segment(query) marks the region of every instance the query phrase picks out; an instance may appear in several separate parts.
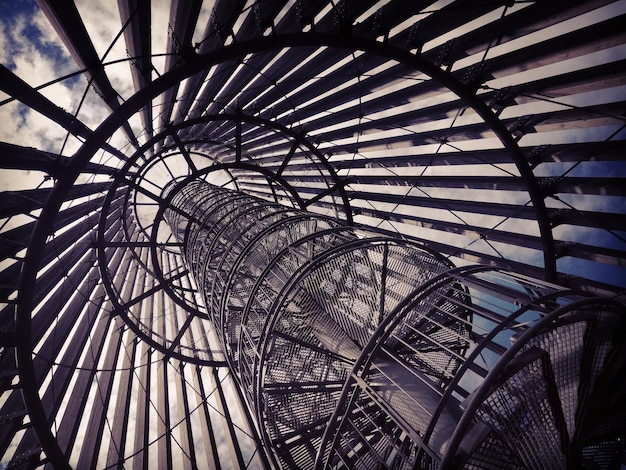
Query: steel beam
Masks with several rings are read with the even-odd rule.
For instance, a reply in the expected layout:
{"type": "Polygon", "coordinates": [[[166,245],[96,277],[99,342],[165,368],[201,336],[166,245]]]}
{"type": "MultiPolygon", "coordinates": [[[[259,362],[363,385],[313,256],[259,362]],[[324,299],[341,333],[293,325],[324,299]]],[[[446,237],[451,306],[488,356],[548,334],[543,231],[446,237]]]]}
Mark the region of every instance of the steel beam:
{"type": "MultiPolygon", "coordinates": [[[[8,217],[19,214],[26,214],[43,206],[52,189],[46,188],[44,189],[39,189],[16,191],[10,191],[0,192],[0,218],[8,217]]],[[[68,200],[76,199],[105,191],[109,185],[108,183],[92,183],[73,186],[68,195],[68,200]]]]}
{"type": "MultiPolygon", "coordinates": [[[[167,73],[180,63],[186,61],[185,56],[189,50],[193,51],[192,38],[196,25],[202,4],[202,0],[190,0],[184,1],[172,0],[170,7],[169,26],[170,30],[168,36],[167,49],[168,55],[166,56],[164,72],[167,73]]],[[[175,83],[164,92],[162,102],[163,109],[161,110],[159,132],[165,130],[170,120],[180,84],[175,83]]]]}
{"type": "MultiPolygon", "coordinates": [[[[4,142],[0,142],[0,168],[8,169],[31,170],[36,170],[44,172],[55,178],[59,178],[68,164],[70,157],[66,157],[56,154],[39,150],[33,148],[16,145],[4,142]]],[[[82,172],[100,175],[113,175],[118,171],[115,167],[89,162],[82,172]]],[[[114,149],[115,155],[126,160],[125,156],[114,149]]],[[[112,149],[107,145],[105,146],[110,154],[112,149]]]]}
{"type": "MultiPolygon", "coordinates": [[[[71,134],[85,139],[89,137],[93,131],[71,114],[59,107],[5,67],[0,64],[0,89],[27,106],[55,122],[71,134]]],[[[103,141],[102,148],[119,158],[120,160],[125,161],[126,157],[122,152],[103,141]]],[[[3,146],[12,144],[1,143],[3,146]]]]}
{"type": "Polygon", "coordinates": [[[88,355],[79,363],[79,354],[71,359],[63,360],[64,364],[72,364],[79,369],[74,371],[75,383],[71,390],[68,409],[64,413],[59,423],[58,439],[60,447],[66,454],[71,451],[77,436],[79,428],[76,423],[80,415],[84,412],[88,395],[89,385],[93,383],[94,376],[97,372],[97,363],[104,339],[111,317],[97,315],[101,308],[106,308],[104,296],[97,291],[94,296],[93,302],[89,304],[79,321],[79,333],[75,339],[78,347],[86,345],[88,340],[92,353],[88,355]]]}
{"type": "MultiPolygon", "coordinates": [[[[128,52],[132,58],[131,74],[136,92],[151,84],[153,70],[151,40],[151,2],[147,0],[118,0],[118,6],[122,23],[129,23],[124,32],[125,40],[128,52]]],[[[141,117],[149,139],[153,133],[153,116],[151,103],[147,103],[142,109],[141,117]]]]}
{"type": "Polygon", "coordinates": [[[60,125],[72,134],[85,138],[91,136],[91,130],[74,116],[54,104],[7,68],[0,64],[0,89],[30,108],[42,114],[60,125]]]}
{"type": "MultiPolygon", "coordinates": [[[[38,4],[80,68],[84,68],[90,77],[95,90],[109,107],[113,111],[119,108],[121,102],[119,94],[115,91],[106,73],[102,62],[95,49],[81,17],[73,1],[55,0],[37,0],[38,4]]],[[[138,148],[138,142],[129,124],[125,122],[121,126],[132,145],[138,148]]]]}
{"type": "MultiPolygon", "coordinates": [[[[247,0],[222,1],[217,1],[214,6],[213,11],[202,35],[202,39],[198,45],[198,54],[204,54],[223,45],[223,38],[229,35],[237,18],[245,4],[247,0]]],[[[202,85],[209,73],[209,68],[188,78],[182,93],[178,98],[179,102],[177,113],[172,122],[181,122],[185,120],[193,103],[199,92],[202,85]]]]}

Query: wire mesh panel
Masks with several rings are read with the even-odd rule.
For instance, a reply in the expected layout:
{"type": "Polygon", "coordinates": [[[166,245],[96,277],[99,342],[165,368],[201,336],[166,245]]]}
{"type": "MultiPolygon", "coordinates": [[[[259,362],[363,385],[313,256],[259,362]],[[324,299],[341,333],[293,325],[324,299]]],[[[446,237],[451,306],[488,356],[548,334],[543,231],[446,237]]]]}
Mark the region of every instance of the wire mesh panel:
{"type": "MultiPolygon", "coordinates": [[[[477,412],[476,418],[491,427],[507,447],[515,453],[525,468],[562,468],[566,466],[566,455],[564,437],[564,424],[554,381],[553,372],[544,352],[540,350],[529,350],[531,356],[536,351],[539,357],[533,358],[519,370],[507,377],[506,381],[489,395],[477,412]]],[[[501,465],[507,465],[506,460],[502,460],[501,465]]]]}
{"type": "Polygon", "coordinates": [[[318,465],[327,468],[426,468],[453,465],[469,468],[562,468],[580,464],[585,458],[586,441],[605,440],[607,454],[595,456],[600,461],[615,461],[625,448],[617,449],[611,433],[624,433],[615,420],[604,417],[604,430],[593,437],[580,411],[592,408],[594,381],[606,376],[603,390],[611,404],[623,394],[614,374],[624,370],[621,336],[626,325],[623,308],[616,304],[581,298],[558,287],[520,276],[486,268],[454,269],[427,282],[390,314],[365,346],[353,369],[325,434],[317,460],[318,465]],[[368,440],[390,425],[401,432],[388,434],[388,446],[385,451],[368,440]],[[377,410],[365,424],[357,425],[368,406],[377,410]]]}

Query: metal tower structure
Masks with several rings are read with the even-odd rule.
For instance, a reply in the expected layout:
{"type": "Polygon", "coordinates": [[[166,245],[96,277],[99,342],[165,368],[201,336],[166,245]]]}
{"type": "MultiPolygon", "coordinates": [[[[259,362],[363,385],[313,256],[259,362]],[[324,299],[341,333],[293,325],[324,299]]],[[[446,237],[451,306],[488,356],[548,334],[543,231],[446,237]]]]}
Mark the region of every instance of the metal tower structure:
{"type": "Polygon", "coordinates": [[[422,2],[399,0],[200,0],[89,2],[85,0],[40,0],[1,7],[0,185],[0,466],[10,468],[517,468],[618,467],[624,461],[626,377],[624,298],[626,256],[624,78],[626,1],[595,0],[564,2],[442,0],[422,2]]]}
{"type": "Polygon", "coordinates": [[[255,416],[262,440],[275,466],[286,468],[434,468],[440,466],[479,468],[555,468],[618,466],[624,452],[625,426],[608,411],[623,397],[622,373],[626,364],[622,343],[626,327],[621,306],[609,300],[584,296],[523,276],[484,266],[453,268],[447,259],[418,244],[366,227],[347,225],[338,220],[292,209],[193,178],[166,187],[164,217],[182,249],[185,264],[193,276],[231,368],[255,416]],[[613,406],[596,408],[603,399],[613,406]]]}

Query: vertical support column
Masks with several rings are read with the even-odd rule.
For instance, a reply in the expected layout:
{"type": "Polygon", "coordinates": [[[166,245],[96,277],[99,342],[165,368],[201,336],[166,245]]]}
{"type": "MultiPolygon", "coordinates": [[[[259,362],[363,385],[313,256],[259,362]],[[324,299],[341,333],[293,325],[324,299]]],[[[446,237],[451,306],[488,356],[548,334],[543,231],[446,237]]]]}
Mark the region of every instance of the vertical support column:
{"type": "MultiPolygon", "coordinates": [[[[185,259],[203,297],[243,392],[256,417],[265,444],[279,463],[286,467],[310,467],[315,460],[327,423],[337,406],[342,390],[361,354],[383,320],[418,285],[450,269],[451,264],[437,254],[405,240],[391,238],[369,229],[350,227],[335,219],[291,209],[244,194],[212,186],[196,179],[179,189],[164,215],[174,235],[184,246],[185,259]]],[[[378,381],[404,383],[403,372],[381,360],[377,363],[389,373],[378,381]]],[[[456,329],[457,343],[467,345],[468,330],[462,326],[456,329]]],[[[451,375],[460,362],[451,357],[442,367],[451,375]]],[[[406,385],[408,393],[419,396],[420,392],[406,385]]]]}
{"type": "MultiPolygon", "coordinates": [[[[596,401],[592,395],[570,402],[572,382],[584,388],[620,355],[615,364],[624,364],[621,332],[626,320],[612,302],[581,298],[552,284],[483,266],[456,268],[426,247],[384,235],[372,229],[347,226],[338,220],[293,209],[196,180],[188,183],[175,194],[165,216],[176,238],[184,244],[185,257],[218,331],[226,356],[257,422],[263,442],[276,464],[288,468],[336,467],[357,468],[417,468],[495,458],[502,468],[524,461],[537,468],[582,460],[581,432],[572,429],[577,409],[596,401]],[[598,340],[609,349],[606,364],[589,359],[598,370],[590,375],[578,370],[581,354],[592,357],[598,340]],[[542,440],[528,439],[526,429],[531,429],[542,440]],[[531,384],[536,389],[517,393],[531,384]]],[[[608,437],[606,448],[589,447],[594,459],[617,458],[621,448],[608,437]]],[[[621,385],[597,390],[620,390],[621,385]]]]}

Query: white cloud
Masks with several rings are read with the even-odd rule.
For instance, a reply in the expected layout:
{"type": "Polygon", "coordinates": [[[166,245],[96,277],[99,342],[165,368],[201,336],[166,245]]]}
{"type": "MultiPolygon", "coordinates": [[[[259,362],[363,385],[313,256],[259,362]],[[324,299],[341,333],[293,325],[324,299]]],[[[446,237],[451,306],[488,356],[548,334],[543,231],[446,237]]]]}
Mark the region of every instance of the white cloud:
{"type": "Polygon", "coordinates": [[[14,101],[1,107],[0,108],[0,120],[3,124],[0,128],[0,140],[5,142],[52,151],[55,149],[60,150],[63,135],[59,132],[60,128],[56,123],[14,101]]]}
{"type": "Polygon", "coordinates": [[[65,74],[76,68],[70,55],[59,36],[56,33],[53,27],[45,16],[42,11],[38,9],[29,21],[41,32],[40,40],[42,44],[51,47],[56,47],[62,53],[65,60],[56,62],[56,66],[63,67],[65,74]]]}
{"type": "MultiPolygon", "coordinates": [[[[40,11],[31,16],[19,14],[0,22],[0,57],[3,63],[19,77],[34,87],[41,85],[67,74],[73,67],[69,54],[60,47],[60,42],[52,32],[50,27],[44,27],[45,21],[40,11]]],[[[24,106],[16,100],[0,107],[0,120],[3,124],[0,128],[0,140],[12,143],[60,153],[66,133],[60,126],[42,115],[24,106]]],[[[80,95],[77,91],[80,82],[61,82],[44,88],[39,91],[59,106],[69,111],[75,109],[80,95]]]]}

